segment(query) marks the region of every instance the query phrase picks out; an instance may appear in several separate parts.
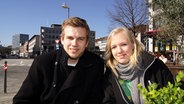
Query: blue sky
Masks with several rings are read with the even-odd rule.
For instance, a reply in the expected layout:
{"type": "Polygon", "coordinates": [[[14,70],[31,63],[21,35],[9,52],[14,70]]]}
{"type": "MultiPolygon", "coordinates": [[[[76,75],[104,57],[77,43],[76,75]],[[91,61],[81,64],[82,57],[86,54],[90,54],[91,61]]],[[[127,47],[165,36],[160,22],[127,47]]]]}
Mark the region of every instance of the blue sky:
{"type": "Polygon", "coordinates": [[[107,10],[111,10],[113,7],[114,0],[2,0],[0,3],[0,44],[4,46],[11,45],[12,43],[12,37],[13,35],[22,33],[25,34],[29,34],[30,39],[33,35],[38,34],[40,34],[40,28],[41,26],[45,26],[50,27],[51,24],[61,24],[64,20],[68,18],[68,13],[67,9],[62,8],[62,3],[66,3],[70,8],[70,17],[77,16],[86,19],[91,29],[92,30],[96,31],[96,38],[107,36],[109,32],[109,28],[111,24],[107,12],[107,10]]]}

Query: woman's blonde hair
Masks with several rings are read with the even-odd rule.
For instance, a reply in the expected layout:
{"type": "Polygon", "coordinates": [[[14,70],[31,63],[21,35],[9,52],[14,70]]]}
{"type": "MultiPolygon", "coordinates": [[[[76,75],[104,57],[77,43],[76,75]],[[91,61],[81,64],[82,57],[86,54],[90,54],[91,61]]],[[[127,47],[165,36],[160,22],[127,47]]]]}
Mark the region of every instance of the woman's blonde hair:
{"type": "Polygon", "coordinates": [[[138,58],[140,54],[144,49],[144,45],[136,39],[134,35],[126,28],[122,27],[118,27],[114,29],[110,32],[110,33],[107,39],[106,50],[105,55],[106,65],[112,70],[114,74],[118,77],[117,71],[116,71],[115,67],[118,63],[117,60],[115,60],[112,54],[111,47],[111,45],[112,37],[117,34],[121,32],[122,32],[122,35],[127,35],[128,37],[128,42],[129,40],[131,44],[132,42],[133,49],[133,53],[131,57],[130,58],[130,68],[134,67],[138,65],[138,58]]]}

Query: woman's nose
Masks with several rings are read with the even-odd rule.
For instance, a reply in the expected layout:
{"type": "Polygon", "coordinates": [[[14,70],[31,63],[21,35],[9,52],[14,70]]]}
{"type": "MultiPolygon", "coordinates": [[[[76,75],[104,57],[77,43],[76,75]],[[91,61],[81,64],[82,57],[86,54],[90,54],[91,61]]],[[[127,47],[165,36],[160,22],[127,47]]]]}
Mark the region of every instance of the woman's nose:
{"type": "Polygon", "coordinates": [[[122,52],[122,49],[119,45],[117,48],[117,52],[122,52]]]}

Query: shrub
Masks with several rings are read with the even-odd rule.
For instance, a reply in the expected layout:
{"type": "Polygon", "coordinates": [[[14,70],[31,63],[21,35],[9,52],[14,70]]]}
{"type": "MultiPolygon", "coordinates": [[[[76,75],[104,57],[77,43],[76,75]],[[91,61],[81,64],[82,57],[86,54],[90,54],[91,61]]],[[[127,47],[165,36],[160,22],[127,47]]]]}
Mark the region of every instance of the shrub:
{"type": "Polygon", "coordinates": [[[148,86],[148,89],[144,88],[141,84],[138,84],[138,88],[142,96],[145,103],[146,104],[184,104],[184,90],[180,88],[181,84],[182,84],[181,81],[183,77],[184,79],[184,74],[181,70],[180,73],[179,71],[176,77],[175,83],[173,84],[172,85],[169,81],[167,86],[159,89],[158,88],[157,89],[158,85],[157,83],[152,83],[152,84],[148,86]]]}

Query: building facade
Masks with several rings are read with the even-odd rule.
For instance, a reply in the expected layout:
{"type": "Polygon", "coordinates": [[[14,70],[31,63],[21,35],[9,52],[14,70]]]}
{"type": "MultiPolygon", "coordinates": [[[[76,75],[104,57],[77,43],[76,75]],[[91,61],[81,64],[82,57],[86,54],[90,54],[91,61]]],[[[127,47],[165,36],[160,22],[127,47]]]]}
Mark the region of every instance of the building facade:
{"type": "Polygon", "coordinates": [[[52,24],[51,27],[41,27],[40,30],[40,39],[41,39],[40,43],[41,49],[40,47],[40,52],[41,54],[47,52],[49,52],[55,50],[55,45],[56,47],[55,40],[59,40],[60,39],[61,29],[61,25],[56,24],[52,24]]]}
{"type": "Polygon", "coordinates": [[[29,41],[28,47],[28,51],[29,57],[34,57],[38,55],[40,55],[40,46],[41,48],[40,43],[40,35],[34,35],[29,41]]]}
{"type": "Polygon", "coordinates": [[[27,41],[29,40],[29,35],[27,34],[15,34],[14,36],[13,34],[12,41],[12,54],[19,54],[19,47],[27,41]]]}
{"type": "Polygon", "coordinates": [[[20,58],[24,58],[29,56],[28,51],[28,41],[26,41],[25,43],[24,41],[24,45],[23,43],[19,48],[19,56],[20,58]]]}
{"type": "Polygon", "coordinates": [[[99,51],[104,52],[105,52],[106,45],[107,41],[107,37],[109,36],[105,36],[105,37],[98,38],[94,41],[96,42],[95,47],[96,45],[99,49],[99,51]]]}
{"type": "Polygon", "coordinates": [[[96,51],[95,50],[95,40],[96,34],[95,36],[95,31],[90,31],[89,37],[89,41],[87,49],[92,52],[96,51]]]}

